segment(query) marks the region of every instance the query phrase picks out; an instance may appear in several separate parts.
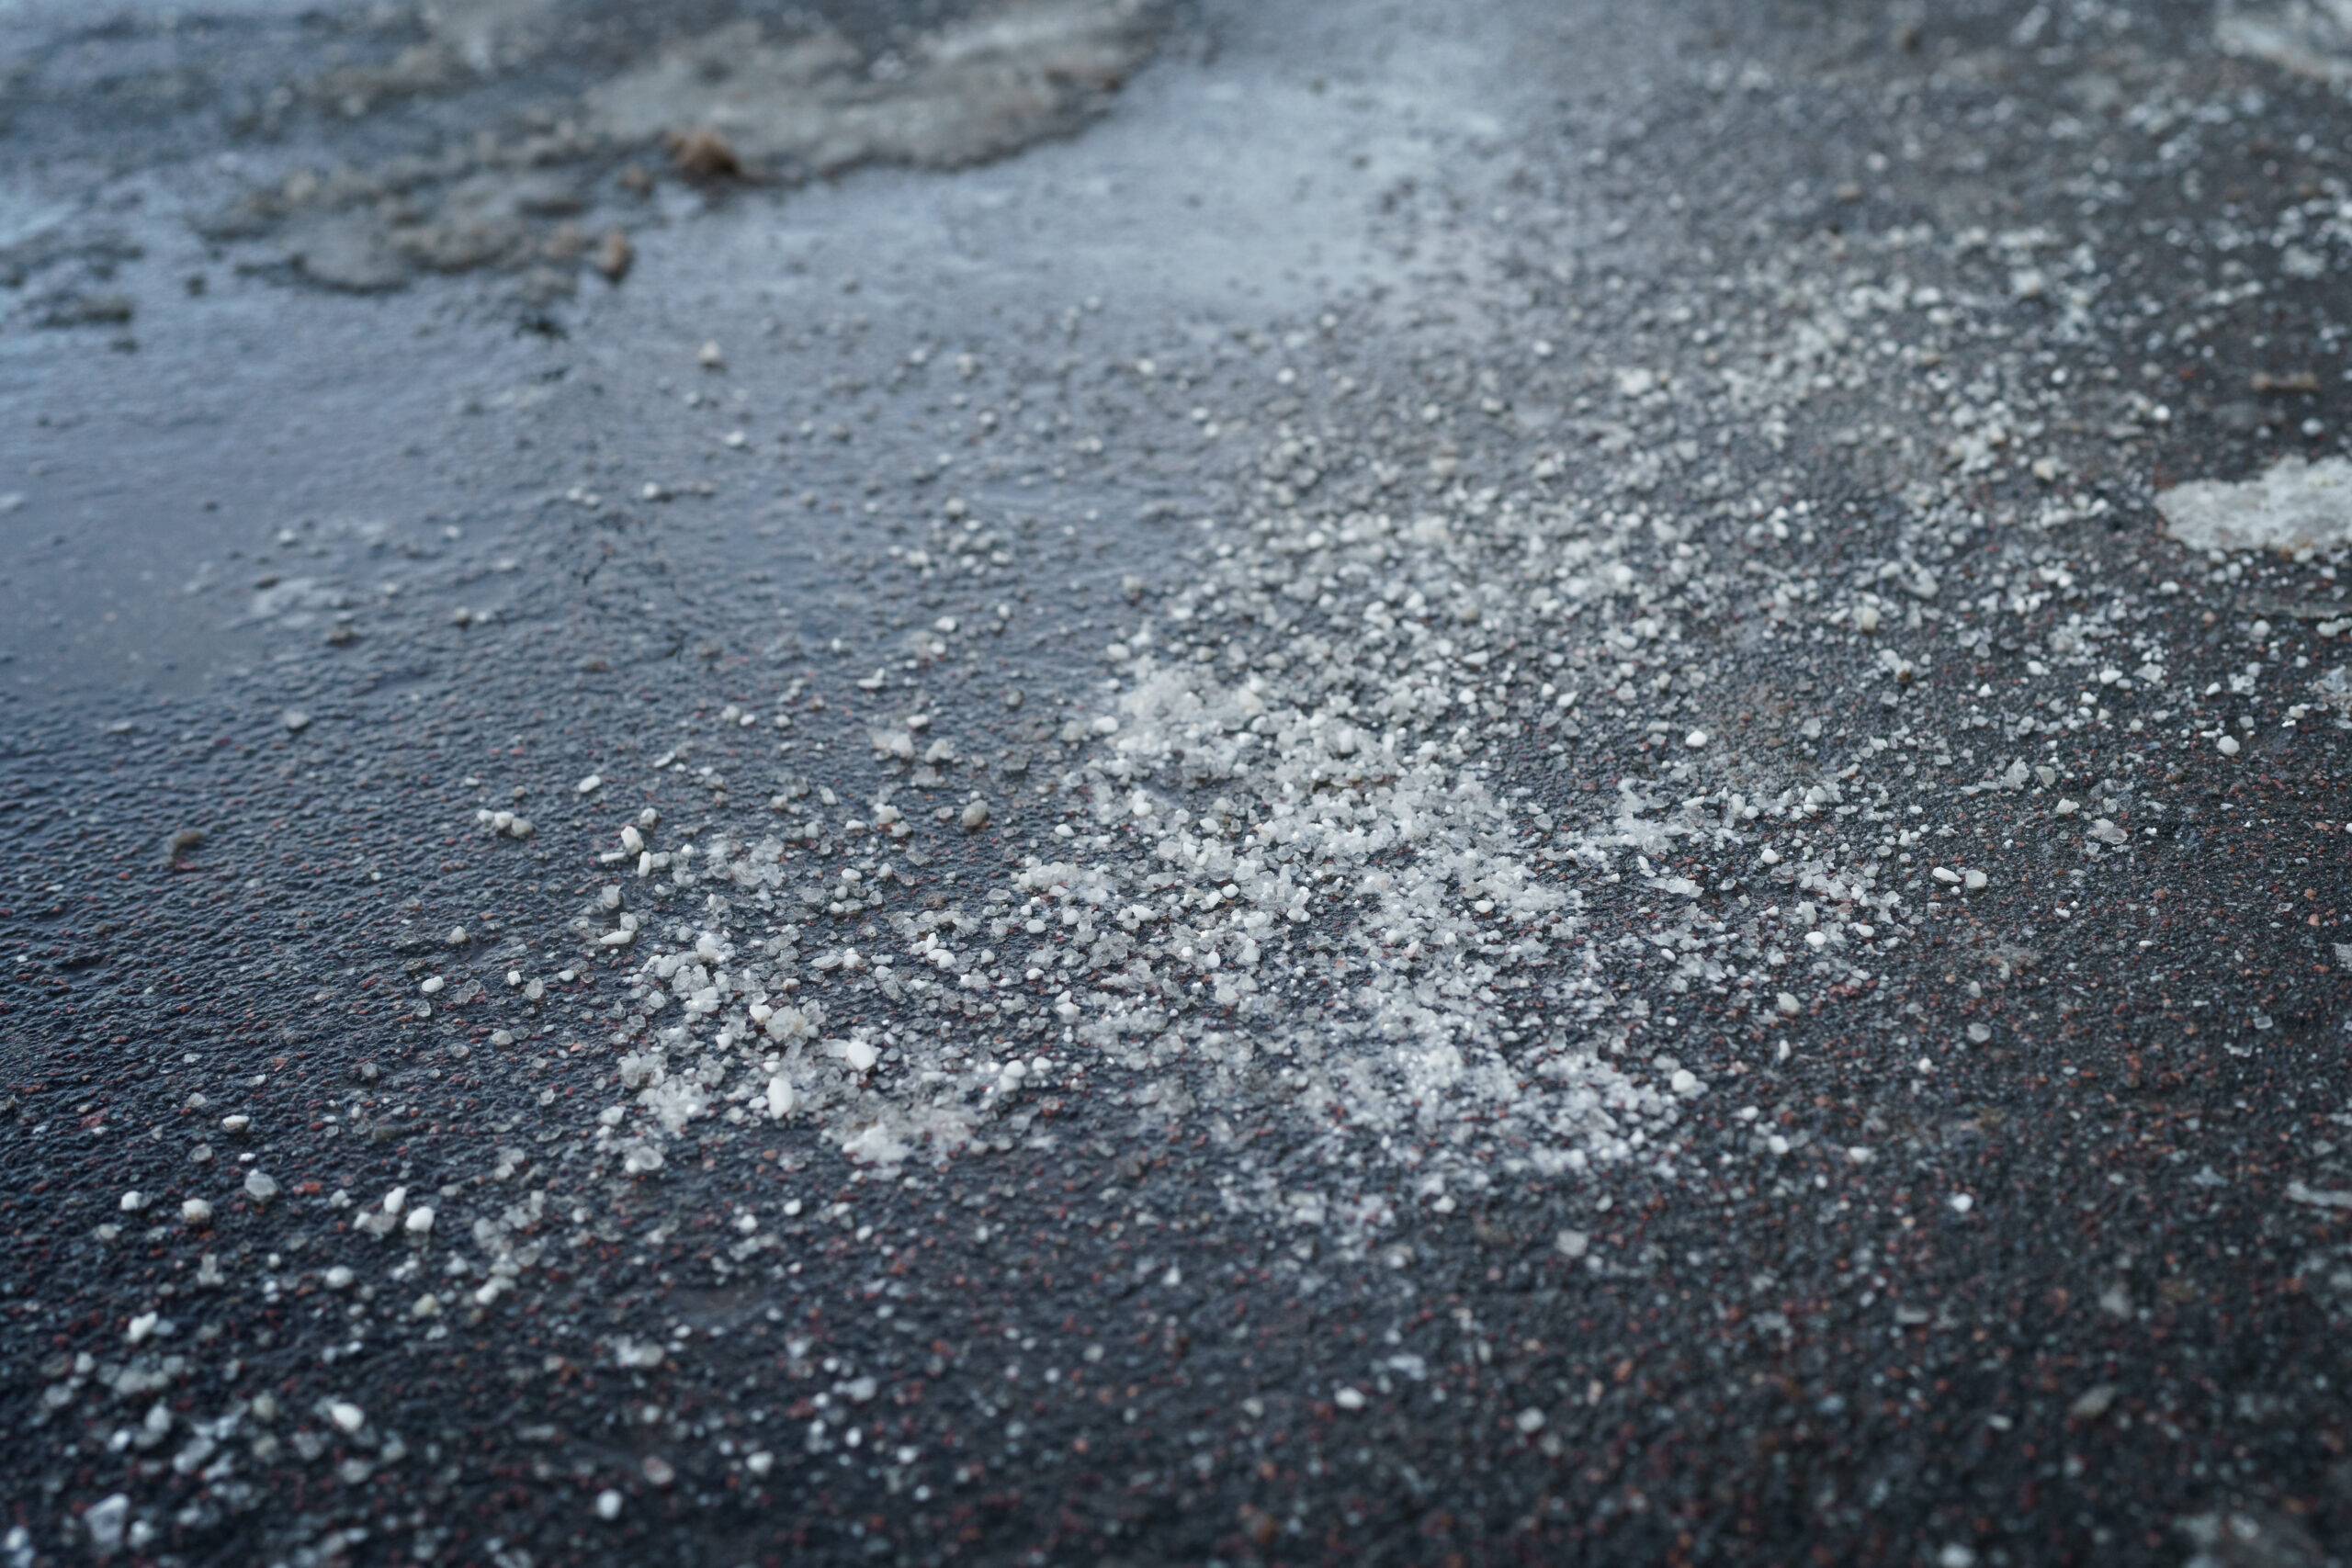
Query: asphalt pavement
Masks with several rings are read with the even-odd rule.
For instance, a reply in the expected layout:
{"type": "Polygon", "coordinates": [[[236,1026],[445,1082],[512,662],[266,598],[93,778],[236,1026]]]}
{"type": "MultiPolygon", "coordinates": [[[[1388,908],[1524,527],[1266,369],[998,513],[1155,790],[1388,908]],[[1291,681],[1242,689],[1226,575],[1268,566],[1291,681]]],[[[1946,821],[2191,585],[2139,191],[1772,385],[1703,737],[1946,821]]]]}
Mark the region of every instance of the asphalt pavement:
{"type": "Polygon", "coordinates": [[[2352,11],[2340,0],[1239,4],[203,0],[181,6],[18,0],[0,20],[0,788],[17,845],[0,897],[0,1563],[1616,1562],[2315,1565],[2352,1560],[2352,11]]]}

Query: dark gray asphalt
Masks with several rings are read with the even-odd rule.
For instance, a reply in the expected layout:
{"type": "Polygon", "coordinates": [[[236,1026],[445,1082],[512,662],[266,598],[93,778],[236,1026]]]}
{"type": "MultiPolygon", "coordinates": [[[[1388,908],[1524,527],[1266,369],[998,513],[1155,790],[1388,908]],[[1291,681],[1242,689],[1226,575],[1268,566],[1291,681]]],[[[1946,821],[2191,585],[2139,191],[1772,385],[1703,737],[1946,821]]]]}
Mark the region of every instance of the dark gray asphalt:
{"type": "MultiPolygon", "coordinates": [[[[0,1562],[1603,1562],[2321,1564],[2352,1558],[2352,984],[2351,490],[2335,490],[2352,412],[2352,23],[2335,1],[1402,6],[610,6],[582,1],[85,9],[0,8],[0,774],[18,846],[0,886],[0,1562]],[[2166,533],[2187,484],[2312,487],[2300,537],[2205,552],[2166,533]],[[662,140],[720,126],[741,177],[662,140]]],[[[2272,512],[2233,488],[2212,505],[2257,536],[2272,512]]]]}

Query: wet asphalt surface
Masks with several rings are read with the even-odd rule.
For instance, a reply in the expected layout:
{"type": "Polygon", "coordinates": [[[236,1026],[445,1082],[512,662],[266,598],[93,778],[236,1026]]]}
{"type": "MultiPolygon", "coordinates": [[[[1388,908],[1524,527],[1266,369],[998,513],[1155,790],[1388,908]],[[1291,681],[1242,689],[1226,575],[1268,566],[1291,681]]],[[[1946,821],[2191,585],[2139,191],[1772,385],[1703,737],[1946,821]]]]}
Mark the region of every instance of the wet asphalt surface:
{"type": "MultiPolygon", "coordinates": [[[[2342,549],[2201,558],[2162,536],[2163,490],[2343,451],[2352,311],[2352,107],[2321,71],[2224,48],[2211,5],[1397,5],[1138,11],[1132,70],[1007,102],[1020,152],[951,169],[888,152],[694,178],[658,143],[605,140],[506,160],[654,48],[728,19],[716,4],[657,27],[602,6],[356,9],[0,10],[1,174],[0,768],[17,844],[0,889],[0,1526],[11,1562],[1593,1562],[2325,1563],[2352,1556],[2352,1187],[2346,715],[2308,689],[2346,660],[2342,549]],[[879,790],[918,827],[902,897],[955,899],[1051,830],[1105,686],[1098,651],[1193,584],[1224,583],[1235,646],[1282,648],[1218,566],[1261,510],[1467,509],[1557,454],[1544,483],[1699,525],[1631,532],[1639,572],[1728,583],[1623,726],[1495,731],[1472,756],[1566,818],[1628,779],[1679,791],[1684,729],[1763,782],[1898,716],[1928,786],[1869,773],[1992,882],[1848,981],[1777,1012],[1626,959],[1630,1034],[1707,1081],[1644,1156],[1566,1173],[1508,1157],[1440,1201],[1374,1155],[1340,1156],[1274,1093],[1197,1096],[1197,1110],[1145,1117],[1116,1074],[1038,1091],[952,1152],[876,1162],[792,1117],[694,1122],[643,1171],[603,1141],[628,970],[589,923],[618,822],[707,825],[829,791],[809,855],[857,863],[879,790]],[[2168,649],[2166,690],[2242,694],[2254,725],[2227,757],[2093,674],[2036,693],[2081,819],[1978,784],[1972,702],[2107,606],[2168,649]],[[429,227],[459,185],[563,175],[474,250],[377,251],[340,284],[302,203],[255,218],[255,186],[404,156],[448,159],[404,188],[429,227]],[[1835,626],[1771,641],[1780,608],[1834,583],[1984,616],[1984,638],[1898,672],[1835,626]],[[1385,1211],[1365,1227],[1237,1199],[1269,1174],[1385,1211]],[[960,755],[927,774],[868,737],[920,705],[960,755]],[[1917,303],[1814,343],[1824,321],[1873,289],[1917,303]],[[2073,848],[2094,816],[2144,844],[2085,863],[2073,848]],[[348,70],[406,58],[420,72],[350,102],[348,70]],[[1996,625],[2006,570],[2047,590],[1996,625]],[[593,246],[618,229],[632,260],[610,278],[593,246]]],[[[880,102],[966,7],[825,8],[880,102]]],[[[1597,930],[1659,926],[1632,885],[1589,890],[1597,930]]],[[[856,942],[882,918],[840,884],[828,919],[856,942]]],[[[1530,653],[1600,637],[1570,617],[1530,653]]],[[[1702,883],[1733,863],[1669,850],[1702,883]]]]}

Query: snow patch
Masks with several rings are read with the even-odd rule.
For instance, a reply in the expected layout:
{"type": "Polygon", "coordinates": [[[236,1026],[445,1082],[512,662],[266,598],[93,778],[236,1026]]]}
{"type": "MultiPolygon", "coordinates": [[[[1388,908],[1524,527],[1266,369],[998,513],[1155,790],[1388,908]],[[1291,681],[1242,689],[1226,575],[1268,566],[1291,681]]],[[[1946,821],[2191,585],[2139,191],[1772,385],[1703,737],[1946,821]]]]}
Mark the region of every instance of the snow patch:
{"type": "Polygon", "coordinates": [[[2342,548],[2352,544],[2352,460],[2333,457],[2313,464],[2290,456],[2256,478],[2242,481],[2198,481],[2180,485],[2156,498],[2168,536],[2196,548],[2212,550],[2272,550],[2292,552],[2342,548]]]}
{"type": "Polygon", "coordinates": [[[2216,40],[2226,52],[2267,62],[2296,73],[2339,84],[2352,81],[2352,0],[2225,0],[2215,16],[2216,40]]]}

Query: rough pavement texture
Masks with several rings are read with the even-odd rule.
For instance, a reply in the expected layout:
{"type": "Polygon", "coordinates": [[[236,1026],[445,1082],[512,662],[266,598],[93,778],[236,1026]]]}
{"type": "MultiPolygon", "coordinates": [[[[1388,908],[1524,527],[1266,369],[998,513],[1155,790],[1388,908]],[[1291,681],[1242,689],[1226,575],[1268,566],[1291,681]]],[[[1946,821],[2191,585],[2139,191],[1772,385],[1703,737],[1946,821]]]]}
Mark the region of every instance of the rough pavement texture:
{"type": "Polygon", "coordinates": [[[0,18],[5,172],[0,769],[20,848],[0,890],[2,1557],[10,1562],[1571,1561],[2324,1563],[2352,1555],[2344,1328],[2351,1315],[2351,601],[2343,579],[2352,124],[2335,3],[1564,6],[674,7],[537,4],[89,14],[37,0],[0,18]]]}

